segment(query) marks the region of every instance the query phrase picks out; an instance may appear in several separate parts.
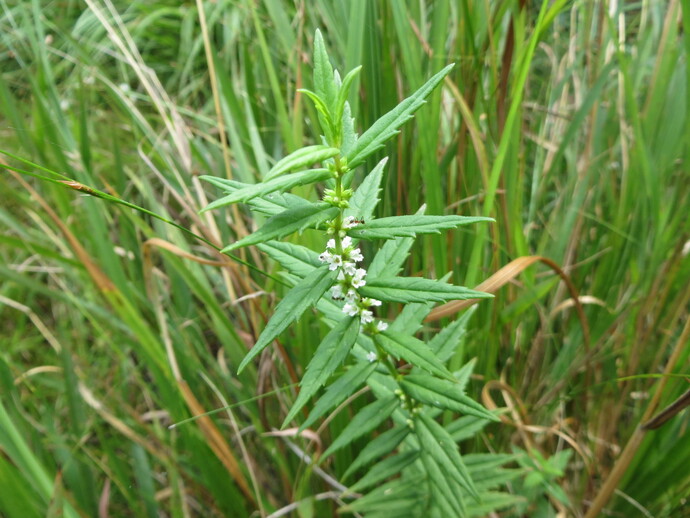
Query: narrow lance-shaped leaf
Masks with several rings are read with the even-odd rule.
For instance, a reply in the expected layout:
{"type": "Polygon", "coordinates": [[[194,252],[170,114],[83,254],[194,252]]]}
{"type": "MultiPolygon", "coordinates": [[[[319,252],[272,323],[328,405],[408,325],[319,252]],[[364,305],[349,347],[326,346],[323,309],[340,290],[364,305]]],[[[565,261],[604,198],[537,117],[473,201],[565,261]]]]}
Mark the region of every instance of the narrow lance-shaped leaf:
{"type": "Polygon", "coordinates": [[[301,148],[288,155],[275,164],[269,171],[264,179],[265,182],[293,170],[305,168],[333,157],[340,153],[340,149],[322,145],[314,145],[301,148]]]}
{"type": "Polygon", "coordinates": [[[360,72],[362,67],[358,66],[347,74],[343,80],[338,92],[333,115],[333,121],[339,133],[337,137],[341,137],[340,133],[342,130],[342,121],[346,102],[349,95],[349,91],[352,84],[360,72]]]}
{"type": "Polygon", "coordinates": [[[221,251],[224,252],[282,237],[304,229],[315,226],[335,217],[338,212],[338,209],[322,202],[316,204],[302,205],[295,208],[289,209],[268,219],[264,225],[258,230],[252,234],[230,245],[221,251]]]}
{"type": "Polygon", "coordinates": [[[349,202],[349,206],[345,211],[345,216],[350,216],[367,221],[372,217],[375,208],[379,201],[378,197],[384,168],[388,160],[388,156],[380,161],[368,175],[364,179],[355,192],[349,202]]]}
{"type": "Polygon", "coordinates": [[[435,421],[422,413],[416,415],[414,421],[416,434],[424,451],[428,453],[440,467],[462,487],[470,494],[476,498],[478,494],[470,476],[465,466],[455,443],[452,438],[444,428],[435,421]]]}
{"type": "Polygon", "coordinates": [[[451,478],[445,475],[442,470],[429,453],[425,452],[421,456],[422,462],[432,485],[432,495],[437,500],[437,504],[446,511],[446,516],[465,516],[464,502],[457,483],[451,478]]]}
{"type": "Polygon", "coordinates": [[[242,371],[252,359],[262,352],[269,344],[293,322],[301,316],[307,308],[315,304],[332,284],[335,278],[336,272],[330,270],[324,265],[307,276],[293,288],[277,306],[274,314],[259,337],[256,343],[240,364],[238,372],[242,371]]]}
{"type": "Polygon", "coordinates": [[[276,261],[287,271],[302,278],[309,274],[316,268],[323,266],[323,264],[318,258],[318,254],[312,250],[300,245],[284,242],[272,240],[267,242],[259,244],[258,248],[265,253],[272,259],[276,261]]]}
{"type": "MultiPolygon", "coordinates": [[[[317,169],[315,170],[307,170],[249,186],[238,190],[230,194],[211,203],[201,211],[202,213],[207,211],[212,210],[238,202],[246,202],[254,198],[276,192],[283,192],[297,186],[305,185],[323,181],[332,177],[332,173],[326,169],[317,169]]],[[[203,176],[200,178],[205,180],[210,177],[203,176]]]]}
{"type": "Polygon", "coordinates": [[[323,396],[319,399],[310,413],[306,421],[301,425],[299,430],[302,431],[313,424],[318,419],[331,409],[340,404],[352,394],[363,384],[376,368],[376,363],[363,362],[355,365],[328,387],[323,396]]]}
{"type": "Polygon", "coordinates": [[[326,458],[334,452],[340,449],[375,428],[392,414],[395,409],[399,407],[399,401],[397,397],[378,400],[361,409],[333,442],[327,450],[323,453],[322,459],[326,458]]]}
{"type": "Polygon", "coordinates": [[[419,451],[410,450],[393,456],[388,457],[375,465],[368,471],[366,475],[357,481],[354,485],[350,487],[351,491],[356,492],[360,491],[399,473],[406,467],[419,458],[419,451]]]}
{"type": "Polygon", "coordinates": [[[365,133],[361,135],[353,149],[349,152],[347,157],[349,166],[353,168],[363,162],[365,158],[383,146],[385,142],[397,134],[398,128],[410,119],[413,113],[424,104],[425,99],[450,71],[454,67],[451,63],[435,75],[413,94],[375,122],[365,133]]]}
{"type": "Polygon", "coordinates": [[[411,374],[404,377],[400,384],[403,390],[409,395],[420,402],[445,410],[449,410],[461,413],[495,421],[500,420],[478,403],[466,396],[460,385],[450,381],[423,374],[415,375],[411,374]]]}
{"type": "Polygon", "coordinates": [[[437,359],[433,353],[425,343],[411,336],[387,330],[375,336],[375,341],[381,345],[385,351],[397,358],[401,358],[408,362],[429,372],[448,379],[453,379],[452,375],[443,364],[437,359]]]}
{"type": "Polygon", "coordinates": [[[374,439],[365,446],[343,475],[344,480],[358,469],[389,453],[397,447],[411,431],[408,425],[397,425],[383,433],[374,439]]]}
{"type": "Polygon", "coordinates": [[[283,428],[293,419],[302,408],[342,363],[349,353],[359,332],[359,319],[348,316],[331,329],[317,349],[309,364],[301,381],[299,394],[283,423],[283,428]]]}
{"type": "Polygon", "coordinates": [[[391,239],[397,237],[413,237],[418,234],[427,234],[438,233],[442,230],[453,229],[460,226],[480,222],[489,222],[494,220],[490,218],[480,217],[469,217],[450,215],[445,216],[425,215],[408,215],[406,216],[396,216],[376,219],[357,226],[349,231],[350,236],[362,239],[391,239]]]}
{"type": "Polygon", "coordinates": [[[428,279],[413,277],[381,277],[374,279],[367,279],[367,284],[359,290],[362,295],[384,301],[405,303],[420,302],[440,302],[454,300],[460,300],[480,298],[492,298],[493,295],[463,287],[428,279]]]}

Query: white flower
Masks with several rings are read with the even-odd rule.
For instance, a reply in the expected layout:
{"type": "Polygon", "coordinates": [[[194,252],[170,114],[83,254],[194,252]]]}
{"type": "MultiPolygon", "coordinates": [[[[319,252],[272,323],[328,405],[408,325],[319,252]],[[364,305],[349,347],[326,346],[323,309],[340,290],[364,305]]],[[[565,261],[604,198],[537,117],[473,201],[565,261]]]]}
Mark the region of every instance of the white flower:
{"type": "Polygon", "coordinates": [[[363,255],[361,254],[361,250],[358,248],[349,252],[348,256],[350,260],[351,260],[355,262],[359,262],[363,260],[363,255]]]}
{"type": "Polygon", "coordinates": [[[342,257],[339,255],[332,255],[331,262],[330,260],[329,270],[335,270],[339,268],[342,264],[342,257]]]}
{"type": "Polygon", "coordinates": [[[374,320],[372,311],[366,310],[361,310],[360,315],[362,324],[365,325],[372,322],[374,320]]]}
{"type": "Polygon", "coordinates": [[[355,288],[359,288],[365,285],[367,281],[363,280],[366,275],[366,270],[360,268],[356,270],[354,275],[352,279],[352,286],[355,288]]]}
{"type": "Polygon", "coordinates": [[[343,263],[343,270],[346,274],[350,276],[354,276],[356,273],[356,267],[355,263],[350,262],[347,262],[343,263]]]}
{"type": "Polygon", "coordinates": [[[337,278],[335,278],[339,281],[344,281],[345,279],[345,275],[343,271],[344,270],[340,270],[337,275],[337,278]]]}
{"type": "Polygon", "coordinates": [[[327,243],[326,248],[329,249],[335,249],[336,247],[335,241],[334,239],[330,239],[327,243]]]}
{"type": "Polygon", "coordinates": [[[326,262],[330,263],[332,260],[333,255],[330,252],[326,251],[319,255],[319,260],[322,262],[326,262]]]}
{"type": "Polygon", "coordinates": [[[373,362],[377,360],[378,358],[376,353],[372,351],[372,352],[367,353],[366,357],[369,362],[373,362]]]}
{"type": "Polygon", "coordinates": [[[357,305],[351,302],[348,302],[343,306],[342,311],[350,316],[354,316],[358,314],[359,313],[359,309],[357,305]]]}
{"type": "Polygon", "coordinates": [[[368,306],[381,306],[382,302],[380,300],[369,298],[371,299],[367,299],[368,306]]]}
{"type": "Polygon", "coordinates": [[[357,224],[354,217],[353,216],[349,216],[344,219],[342,223],[342,227],[343,229],[347,229],[355,227],[357,224]]]}
{"type": "Polygon", "coordinates": [[[347,300],[351,302],[355,301],[358,295],[356,291],[352,289],[349,289],[345,296],[346,300],[347,300]]]}
{"type": "Polygon", "coordinates": [[[331,287],[331,294],[333,298],[338,299],[343,298],[343,294],[342,287],[340,284],[336,284],[331,287]]]}
{"type": "Polygon", "coordinates": [[[347,236],[342,239],[342,246],[343,248],[347,248],[351,246],[352,244],[352,238],[349,236],[347,236]]]}
{"type": "Polygon", "coordinates": [[[378,321],[376,327],[379,332],[384,331],[388,328],[388,324],[382,321],[378,321]]]}

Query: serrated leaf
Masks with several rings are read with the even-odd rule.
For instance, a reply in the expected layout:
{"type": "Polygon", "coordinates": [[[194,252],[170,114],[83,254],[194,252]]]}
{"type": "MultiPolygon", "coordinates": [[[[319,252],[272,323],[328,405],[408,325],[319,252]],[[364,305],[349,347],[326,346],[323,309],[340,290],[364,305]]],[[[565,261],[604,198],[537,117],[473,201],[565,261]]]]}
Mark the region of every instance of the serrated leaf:
{"type": "MultiPolygon", "coordinates": [[[[201,213],[220,208],[238,202],[246,202],[254,198],[266,195],[275,192],[284,192],[289,190],[294,187],[324,181],[333,175],[326,169],[317,169],[304,171],[256,184],[249,185],[211,203],[199,212],[201,213]]],[[[201,178],[206,180],[210,177],[202,176],[201,178]]]]}
{"type": "Polygon", "coordinates": [[[406,467],[418,459],[421,452],[416,451],[408,451],[386,458],[372,467],[365,476],[358,480],[354,485],[350,487],[350,491],[357,492],[376,484],[401,472],[406,467]]]}
{"type": "Polygon", "coordinates": [[[345,211],[345,216],[350,216],[367,221],[372,217],[376,204],[380,201],[378,197],[379,193],[383,170],[388,160],[388,156],[379,162],[375,167],[364,179],[357,189],[349,202],[349,206],[345,211]]]}
{"type": "Polygon", "coordinates": [[[410,428],[406,425],[397,425],[383,433],[368,443],[359,454],[343,475],[343,479],[345,479],[361,467],[368,464],[376,459],[393,451],[407,436],[410,432],[410,428]]]}
{"type": "Polygon", "coordinates": [[[337,88],[335,83],[333,70],[323,39],[321,32],[317,29],[315,33],[314,44],[314,65],[313,78],[315,91],[325,102],[330,111],[335,103],[337,94],[337,88]]]}
{"type": "Polygon", "coordinates": [[[275,164],[269,171],[263,181],[266,182],[290,171],[307,167],[333,157],[340,153],[340,149],[322,145],[314,145],[301,148],[288,155],[275,164]]]}
{"type": "Polygon", "coordinates": [[[411,374],[404,377],[399,383],[405,392],[415,399],[429,405],[445,410],[449,410],[490,420],[499,421],[499,419],[492,414],[481,405],[467,396],[459,384],[446,380],[423,374],[415,375],[411,374]]]}
{"type": "Polygon", "coordinates": [[[307,89],[297,89],[298,92],[306,94],[312,101],[317,111],[318,119],[326,137],[326,142],[334,142],[334,124],[331,117],[330,110],[325,101],[317,94],[307,89]]]}
{"type": "Polygon", "coordinates": [[[283,423],[283,428],[289,423],[332,374],[342,363],[349,353],[359,332],[359,319],[352,317],[346,317],[331,329],[317,349],[308,365],[300,384],[300,391],[298,396],[283,423]]]}
{"type": "Polygon", "coordinates": [[[407,511],[411,508],[414,508],[420,497],[420,488],[424,488],[423,480],[407,480],[395,479],[380,486],[364,496],[344,506],[339,509],[340,513],[351,512],[366,513],[367,517],[371,513],[379,511],[385,511],[387,515],[396,517],[401,515],[399,511],[407,511]]]}
{"type": "Polygon", "coordinates": [[[467,512],[467,517],[484,517],[492,513],[497,510],[504,508],[512,507],[526,502],[525,498],[515,495],[499,492],[484,492],[481,496],[481,501],[476,503],[468,503],[467,512]]]}
{"type": "Polygon", "coordinates": [[[456,445],[452,438],[444,428],[435,421],[422,413],[415,415],[415,432],[424,451],[428,453],[438,465],[464,489],[471,495],[476,498],[478,495],[470,476],[463,462],[456,445]]]}
{"type": "Polygon", "coordinates": [[[463,287],[428,279],[416,277],[386,277],[372,278],[368,276],[365,286],[359,289],[360,293],[365,296],[389,302],[409,303],[414,302],[438,302],[479,298],[493,298],[493,295],[463,287]]]}
{"type": "Polygon", "coordinates": [[[347,73],[338,89],[338,92],[333,113],[333,121],[336,126],[342,130],[342,121],[345,109],[345,104],[346,104],[350,89],[354,81],[360,73],[362,66],[359,66],[347,73]]]}
{"type": "Polygon", "coordinates": [[[277,305],[273,315],[262,332],[254,346],[245,357],[239,366],[238,373],[242,371],[247,365],[254,358],[294,321],[300,317],[307,308],[315,304],[322,296],[325,291],[332,285],[336,275],[335,271],[329,270],[325,264],[308,275],[287,293],[283,300],[277,305]]]}
{"type": "Polygon", "coordinates": [[[344,447],[363,435],[374,429],[391,415],[395,409],[399,407],[399,401],[397,397],[378,400],[360,409],[341,433],[324,453],[321,459],[325,459],[334,452],[344,447]]]}
{"type": "Polygon", "coordinates": [[[323,264],[318,258],[318,254],[312,250],[301,245],[285,242],[272,240],[259,244],[258,248],[265,253],[272,259],[279,263],[284,269],[295,275],[302,278],[310,273],[316,268],[323,266],[323,264]]]}
{"type": "MultiPolygon", "coordinates": [[[[278,214],[288,208],[294,208],[302,206],[310,205],[310,202],[298,196],[287,193],[282,194],[276,193],[267,194],[265,199],[257,198],[252,199],[247,202],[252,211],[259,212],[271,216],[278,214]]],[[[209,176],[204,176],[206,181],[220,188],[226,193],[231,194],[241,189],[247,188],[255,185],[232,180],[209,176]]]]}
{"type": "Polygon", "coordinates": [[[370,155],[382,147],[384,143],[398,133],[398,128],[410,119],[415,111],[419,109],[424,103],[425,99],[450,71],[454,67],[451,63],[431,78],[411,96],[404,100],[389,112],[380,118],[363,134],[359,138],[356,145],[348,154],[347,158],[349,166],[353,168],[360,164],[370,155]]]}
{"type": "Polygon", "coordinates": [[[357,136],[354,125],[354,119],[351,115],[351,109],[349,103],[346,101],[341,122],[341,150],[344,156],[355,146],[357,140],[357,136]]]}
{"type": "Polygon", "coordinates": [[[354,366],[329,386],[324,394],[317,402],[314,406],[305,422],[300,427],[300,432],[310,426],[319,418],[331,409],[340,404],[358,389],[367,379],[376,368],[376,363],[362,362],[354,366]]]}
{"type": "Polygon", "coordinates": [[[429,479],[436,491],[432,491],[437,504],[444,510],[446,516],[464,516],[465,512],[464,503],[457,484],[453,479],[446,476],[430,454],[424,451],[421,456],[422,461],[429,479]]]}
{"type": "Polygon", "coordinates": [[[418,234],[440,233],[440,230],[452,229],[464,225],[480,222],[486,222],[495,221],[491,218],[479,217],[469,217],[450,215],[445,216],[427,215],[406,215],[380,218],[357,226],[347,232],[354,238],[370,240],[375,239],[391,239],[397,237],[414,237],[418,234]]]}
{"type": "Polygon", "coordinates": [[[415,366],[419,367],[433,374],[449,379],[453,379],[452,375],[443,364],[435,356],[425,343],[411,336],[387,330],[375,336],[384,350],[396,358],[401,358],[415,366]]]}
{"type": "Polygon", "coordinates": [[[473,306],[458,318],[446,326],[429,341],[429,346],[436,354],[439,359],[444,362],[451,358],[461,344],[466,334],[467,323],[476,310],[477,306],[473,306]]]}
{"type": "Polygon", "coordinates": [[[446,428],[448,432],[456,443],[473,437],[489,424],[490,421],[485,419],[480,419],[473,416],[464,416],[450,423],[446,428]]]}
{"type": "Polygon", "coordinates": [[[242,247],[257,244],[270,240],[280,238],[298,231],[317,225],[335,217],[340,210],[325,203],[317,203],[315,204],[302,205],[295,208],[291,208],[268,219],[264,225],[258,230],[252,234],[230,245],[221,251],[226,252],[242,247]]]}

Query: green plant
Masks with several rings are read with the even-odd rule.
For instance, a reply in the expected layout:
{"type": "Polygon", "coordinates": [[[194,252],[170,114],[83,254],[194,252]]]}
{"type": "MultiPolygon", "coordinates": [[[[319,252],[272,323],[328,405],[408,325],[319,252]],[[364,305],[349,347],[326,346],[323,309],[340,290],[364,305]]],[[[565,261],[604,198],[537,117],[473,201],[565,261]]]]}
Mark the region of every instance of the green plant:
{"type": "Polygon", "coordinates": [[[414,337],[436,301],[487,298],[491,295],[438,280],[398,276],[416,235],[434,233],[473,223],[493,221],[489,218],[418,214],[373,219],[386,159],[379,161],[354,188],[357,169],[407,122],[454,66],[448,65],[358,137],[347,97],[362,67],[350,71],[342,80],[331,64],[320,31],[315,32],[313,90],[300,90],[314,102],[324,143],[300,148],[277,162],[257,185],[206,176],[202,177],[227,193],[203,210],[216,209],[242,201],[256,213],[270,216],[259,229],[223,249],[226,253],[253,244],[284,267],[291,286],[249,353],[238,367],[241,371],[309,308],[315,305],[330,329],[317,348],[300,381],[300,391],[282,426],[290,424],[323,386],[327,386],[299,428],[304,430],[367,383],[376,399],[354,413],[350,422],[326,450],[318,462],[388,422],[387,429],[367,445],[345,471],[345,478],[359,472],[365,466],[378,462],[349,487],[348,495],[365,489],[370,492],[341,509],[376,516],[394,511],[397,516],[472,516],[512,503],[515,498],[488,491],[514,474],[497,468],[507,457],[478,456],[472,470],[463,460],[449,427],[462,434],[462,421],[450,418],[441,425],[436,418],[444,411],[486,421],[498,419],[463,392],[472,368],[472,362],[453,373],[445,366],[455,349],[464,321],[453,322],[427,342],[414,337]],[[307,229],[323,229],[328,240],[321,254],[297,244],[276,240],[307,229]],[[286,192],[289,188],[324,183],[321,199],[315,202],[286,192]],[[384,303],[403,304],[398,316],[390,325],[373,314],[384,303]],[[385,241],[366,268],[360,243],[385,241]],[[482,471],[482,485],[472,480],[477,471],[482,471]],[[308,169],[319,162],[324,167],[308,169]]]}

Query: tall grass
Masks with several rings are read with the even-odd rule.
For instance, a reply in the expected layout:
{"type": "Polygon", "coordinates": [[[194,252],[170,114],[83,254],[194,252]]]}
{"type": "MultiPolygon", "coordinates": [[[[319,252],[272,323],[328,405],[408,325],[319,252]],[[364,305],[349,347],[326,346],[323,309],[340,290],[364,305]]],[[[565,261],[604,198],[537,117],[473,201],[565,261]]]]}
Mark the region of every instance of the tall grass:
{"type": "MultiPolygon", "coordinates": [[[[512,266],[494,300],[477,309],[454,365],[477,357],[473,391],[509,411],[476,440],[463,442],[464,452],[524,450],[534,486],[518,482],[508,489],[531,500],[525,507],[505,510],[506,516],[556,510],[583,516],[595,498],[613,515],[687,516],[690,469],[687,411],[653,432],[636,432],[641,421],[685,391],[690,351],[688,346],[690,159],[688,39],[690,16],[680,1],[471,2],[467,0],[424,2],[282,2],[277,0],[204,2],[0,1],[0,131],[7,169],[0,174],[0,319],[0,452],[0,514],[8,516],[266,516],[296,501],[295,516],[329,516],[337,506],[340,470],[357,453],[346,448],[334,464],[315,469],[305,459],[319,444],[298,437],[266,435],[281,423],[315,344],[313,324],[305,322],[238,378],[235,371],[284,289],[275,268],[250,250],[232,259],[216,251],[258,225],[242,211],[197,215],[213,193],[196,179],[199,174],[224,175],[247,183],[263,176],[279,156],[318,139],[318,129],[304,124],[316,116],[298,89],[309,86],[311,35],[320,27],[340,68],[364,67],[359,94],[351,96],[365,128],[449,61],[458,63],[447,82],[391,146],[382,215],[413,212],[426,202],[427,212],[494,216],[496,225],[425,239],[407,266],[409,273],[457,271],[454,282],[472,287],[485,279],[459,277],[477,265],[487,278],[515,259],[538,256],[554,261],[581,295],[577,301],[552,268],[512,266]],[[33,175],[62,181],[55,173],[150,211],[145,213],[33,175]],[[220,407],[222,412],[169,429],[169,425],[220,407]],[[199,4],[209,32],[201,31],[199,4]]],[[[317,431],[323,446],[349,422],[345,408],[317,431]]]]}

